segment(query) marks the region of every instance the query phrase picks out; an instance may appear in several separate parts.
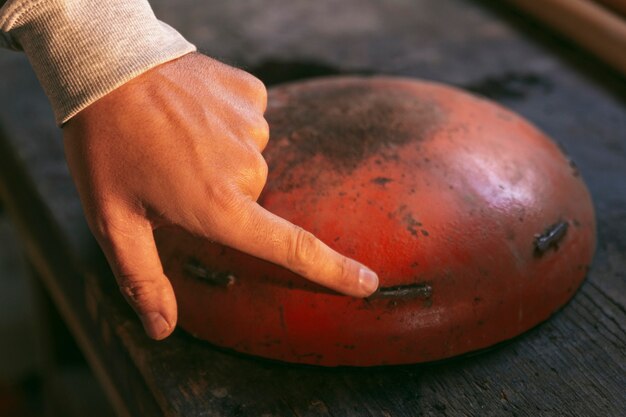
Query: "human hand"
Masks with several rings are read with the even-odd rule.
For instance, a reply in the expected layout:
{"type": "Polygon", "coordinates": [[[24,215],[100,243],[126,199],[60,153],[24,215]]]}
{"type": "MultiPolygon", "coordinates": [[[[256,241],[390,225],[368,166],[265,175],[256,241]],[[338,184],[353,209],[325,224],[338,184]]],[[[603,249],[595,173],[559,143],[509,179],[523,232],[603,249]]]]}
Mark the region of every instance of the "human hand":
{"type": "Polygon", "coordinates": [[[123,294],[140,317],[148,335],[155,339],[166,338],[173,330],[177,320],[176,299],[170,283],[163,271],[153,237],[153,229],[166,224],[177,225],[193,233],[283,266],[319,284],[352,296],[365,297],[375,291],[378,285],[377,275],[359,263],[339,254],[307,232],[262,208],[256,201],[266,181],[267,166],[261,154],[269,138],[268,126],[263,117],[266,104],[266,91],[262,83],[251,75],[199,54],[190,54],[155,68],[128,82],[84,109],[63,127],[66,157],[80,196],[88,223],[108,259],[123,294]]]}

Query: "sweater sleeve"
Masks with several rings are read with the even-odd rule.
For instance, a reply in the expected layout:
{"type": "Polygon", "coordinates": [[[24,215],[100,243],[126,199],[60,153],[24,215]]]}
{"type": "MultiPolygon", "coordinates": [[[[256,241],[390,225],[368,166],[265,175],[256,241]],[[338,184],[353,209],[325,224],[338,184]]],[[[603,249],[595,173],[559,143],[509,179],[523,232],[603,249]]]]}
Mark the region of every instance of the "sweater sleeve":
{"type": "Polygon", "coordinates": [[[0,45],[25,52],[52,106],[57,122],[60,126],[90,104],[136,76],[158,65],[194,51],[195,47],[172,28],[156,18],[147,0],[8,0],[0,10],[0,45]]]}

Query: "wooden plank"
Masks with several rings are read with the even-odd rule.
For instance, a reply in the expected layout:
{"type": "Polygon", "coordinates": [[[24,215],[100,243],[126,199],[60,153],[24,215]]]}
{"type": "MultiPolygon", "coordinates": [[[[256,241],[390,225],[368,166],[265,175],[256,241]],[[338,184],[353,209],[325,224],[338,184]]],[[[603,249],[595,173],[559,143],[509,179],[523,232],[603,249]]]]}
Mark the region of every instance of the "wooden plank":
{"type": "Polygon", "coordinates": [[[621,16],[626,18],[626,1],[622,0],[590,0],[603,5],[603,6],[612,11],[621,15],[621,16]]]}
{"type": "Polygon", "coordinates": [[[625,340],[626,190],[626,113],[624,85],[603,67],[587,63],[583,73],[571,68],[571,59],[566,50],[564,60],[552,54],[564,48],[557,43],[546,48],[525,38],[499,19],[508,12],[486,10],[461,0],[380,2],[376,1],[230,1],[217,5],[191,0],[177,2],[153,1],[157,13],[209,53],[275,80],[327,73],[367,72],[423,77],[463,86],[502,102],[538,124],[567,149],[589,185],[595,200],[599,223],[599,248],[588,280],[567,307],[544,325],[508,344],[485,354],[432,365],[366,369],[324,369],[283,365],[220,351],[179,331],[162,343],[152,342],[143,335],[138,321],[119,295],[82,218],[78,200],[63,161],[62,145],[46,102],[23,56],[0,51],[0,93],[0,124],[5,133],[0,141],[0,189],[14,218],[22,224],[30,252],[48,277],[47,284],[71,327],[110,391],[131,415],[198,416],[279,416],[330,415],[334,416],[533,415],[613,416],[626,414],[625,340]]]}
{"type": "Polygon", "coordinates": [[[116,415],[111,408],[110,403],[104,394],[102,388],[85,362],[84,357],[71,336],[64,321],[60,316],[48,292],[44,287],[37,271],[33,266],[29,264],[30,280],[36,303],[37,340],[42,358],[39,371],[41,382],[44,414],[48,416],[79,417],[89,414],[93,417],[110,417],[116,415]]]}
{"type": "Polygon", "coordinates": [[[507,0],[511,3],[569,37],[591,51],[626,75],[626,24],[626,20],[589,0],[544,0],[540,2],[533,0],[507,0]]]}

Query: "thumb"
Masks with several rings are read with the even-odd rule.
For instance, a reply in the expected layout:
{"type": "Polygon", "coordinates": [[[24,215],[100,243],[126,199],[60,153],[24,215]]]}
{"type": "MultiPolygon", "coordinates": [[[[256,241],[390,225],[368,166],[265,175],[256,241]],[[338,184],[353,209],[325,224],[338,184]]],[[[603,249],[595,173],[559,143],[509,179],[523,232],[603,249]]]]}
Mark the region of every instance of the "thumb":
{"type": "Polygon", "coordinates": [[[128,302],[139,316],[148,336],[154,339],[159,340],[169,336],[175,328],[177,320],[177,306],[173,289],[163,271],[154,240],[151,225],[147,219],[131,214],[122,222],[109,222],[96,233],[96,237],[104,251],[118,283],[120,290],[128,302]]]}

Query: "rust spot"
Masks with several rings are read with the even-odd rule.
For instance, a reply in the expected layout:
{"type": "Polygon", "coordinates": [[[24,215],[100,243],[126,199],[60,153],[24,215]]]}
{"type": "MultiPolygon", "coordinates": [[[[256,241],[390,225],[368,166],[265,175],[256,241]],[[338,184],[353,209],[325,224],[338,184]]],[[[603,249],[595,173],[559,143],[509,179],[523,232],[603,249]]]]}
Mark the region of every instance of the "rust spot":
{"type": "Polygon", "coordinates": [[[234,276],[231,272],[225,271],[220,271],[212,270],[203,265],[195,259],[191,259],[183,266],[183,270],[189,275],[211,285],[216,286],[226,287],[233,284],[235,280],[234,276]]]}
{"type": "Polygon", "coordinates": [[[416,283],[414,284],[403,285],[384,287],[380,287],[378,291],[369,298],[419,298],[428,299],[432,297],[433,288],[429,283],[416,283]]]}
{"type": "MultiPolygon", "coordinates": [[[[418,237],[419,230],[423,225],[422,223],[414,218],[411,212],[408,212],[408,208],[406,205],[402,205],[396,211],[388,213],[388,218],[392,219],[395,218],[400,217],[404,223],[405,229],[413,235],[413,236],[418,237]]],[[[422,233],[427,237],[428,233],[426,230],[426,234],[422,233]]]]}
{"type": "Polygon", "coordinates": [[[372,178],[371,182],[382,186],[386,185],[388,183],[393,181],[392,179],[384,177],[377,177],[373,179],[372,178]]]}
{"type": "Polygon", "coordinates": [[[421,223],[418,222],[409,214],[406,215],[404,219],[407,225],[406,230],[410,232],[413,236],[418,236],[418,232],[416,228],[416,226],[421,226],[421,223]]]}
{"type": "MultiPolygon", "coordinates": [[[[337,170],[350,171],[357,167],[360,161],[372,155],[379,155],[379,159],[387,160],[393,158],[398,146],[412,141],[420,141],[432,137],[432,132],[442,126],[442,109],[435,101],[420,98],[401,83],[378,85],[364,77],[338,80],[333,82],[313,83],[295,88],[288,86],[276,89],[270,97],[268,111],[266,115],[274,141],[288,140],[294,152],[281,152],[281,158],[288,157],[287,165],[299,165],[318,155],[324,156],[337,170]]],[[[271,153],[266,156],[271,163],[271,153]]]]}
{"type": "Polygon", "coordinates": [[[558,244],[563,238],[565,236],[569,226],[569,223],[565,221],[561,221],[550,226],[541,234],[535,235],[534,248],[535,256],[541,256],[548,250],[553,247],[558,250],[558,244]]]}

